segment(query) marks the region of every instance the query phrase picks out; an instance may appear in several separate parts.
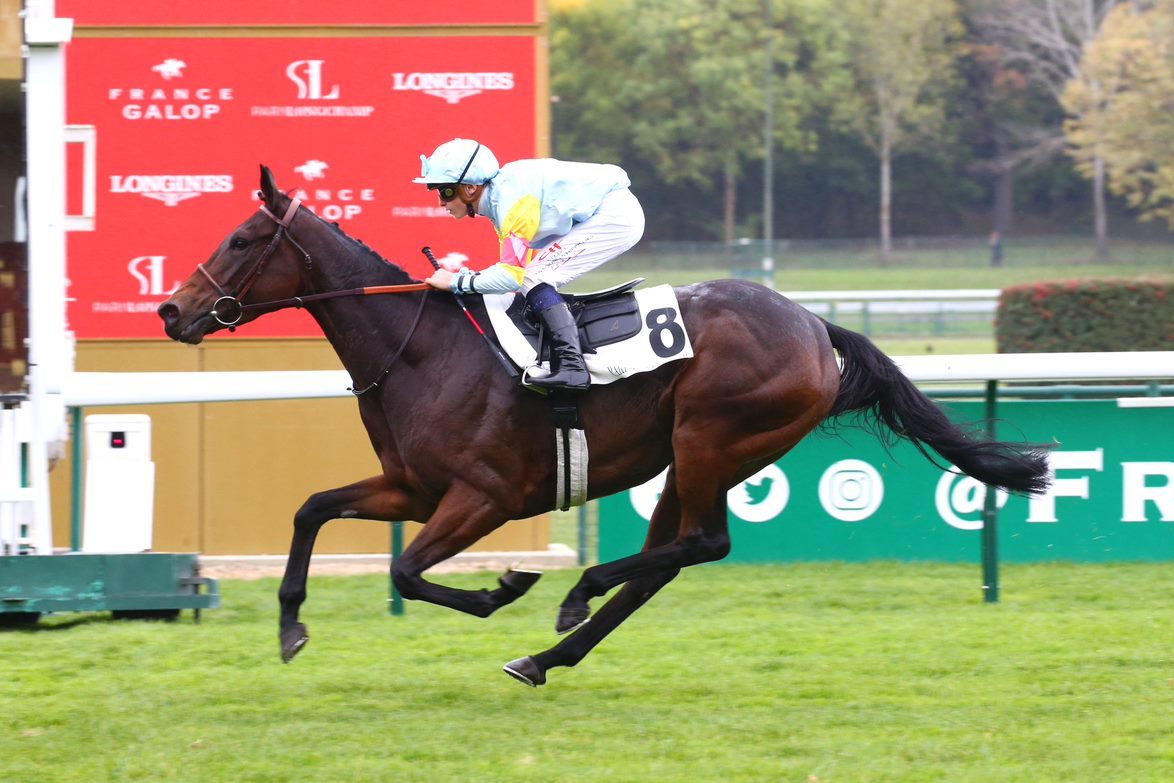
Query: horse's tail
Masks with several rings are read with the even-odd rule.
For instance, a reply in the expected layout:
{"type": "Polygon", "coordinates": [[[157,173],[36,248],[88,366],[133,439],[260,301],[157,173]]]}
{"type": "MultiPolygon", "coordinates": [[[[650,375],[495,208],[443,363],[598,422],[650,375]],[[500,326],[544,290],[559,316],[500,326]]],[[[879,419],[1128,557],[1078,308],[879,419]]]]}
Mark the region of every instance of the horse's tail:
{"type": "Polygon", "coordinates": [[[864,336],[825,322],[832,345],[840,354],[843,362],[839,392],[828,419],[854,411],[871,417],[875,423],[882,423],[894,433],[911,441],[929,460],[934,461],[925,448],[929,446],[966,474],[988,485],[1016,492],[1039,493],[1046,491],[1050,478],[1046,447],[985,440],[963,430],[951,422],[937,405],[920,391],[900,370],[895,363],[864,336]]]}

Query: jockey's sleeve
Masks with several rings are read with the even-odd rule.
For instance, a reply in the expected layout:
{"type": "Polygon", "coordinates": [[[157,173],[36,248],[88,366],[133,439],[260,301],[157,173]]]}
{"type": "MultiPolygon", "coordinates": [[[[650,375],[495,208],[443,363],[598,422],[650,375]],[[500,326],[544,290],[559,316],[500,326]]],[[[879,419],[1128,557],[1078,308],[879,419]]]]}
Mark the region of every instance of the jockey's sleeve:
{"type": "Polygon", "coordinates": [[[481,294],[493,294],[508,293],[519,289],[521,285],[523,269],[506,266],[498,263],[479,273],[475,273],[468,269],[463,269],[457,274],[453,276],[450,286],[453,293],[460,294],[476,293],[481,294]],[[517,274],[512,273],[517,268],[517,274]]]}
{"type": "Polygon", "coordinates": [[[539,227],[541,204],[534,195],[525,195],[512,205],[498,230],[500,256],[499,261],[482,272],[474,274],[466,270],[452,279],[451,290],[455,293],[485,293],[494,294],[511,292],[520,289],[526,268],[534,253],[530,245],[539,227]]]}

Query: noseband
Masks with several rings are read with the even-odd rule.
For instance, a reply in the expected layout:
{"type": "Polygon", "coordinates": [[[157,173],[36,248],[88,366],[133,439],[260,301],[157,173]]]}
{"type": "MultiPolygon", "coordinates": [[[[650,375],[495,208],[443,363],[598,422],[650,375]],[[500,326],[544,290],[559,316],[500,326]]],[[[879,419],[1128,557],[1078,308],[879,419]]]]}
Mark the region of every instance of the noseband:
{"type": "Polygon", "coordinates": [[[292,199],[283,217],[279,218],[262,203],[259,210],[278,224],[277,230],[261,254],[245,276],[240,285],[240,290],[235,295],[227,292],[215,279],[202,263],[196,267],[208,280],[220,296],[214,302],[210,313],[219,323],[233,331],[243,316],[245,308],[242,300],[261,274],[267,261],[276,249],[283,237],[287,239],[302,253],[307,270],[312,267],[312,258],[297,242],[289,231],[290,226],[301,203],[299,199],[292,199]]]}

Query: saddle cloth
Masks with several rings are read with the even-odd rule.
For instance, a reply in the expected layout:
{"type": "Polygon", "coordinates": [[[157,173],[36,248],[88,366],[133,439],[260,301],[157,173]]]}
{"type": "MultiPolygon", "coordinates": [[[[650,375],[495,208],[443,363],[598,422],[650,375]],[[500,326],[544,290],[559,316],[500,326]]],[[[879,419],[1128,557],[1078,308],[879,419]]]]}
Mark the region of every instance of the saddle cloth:
{"type": "MultiPolygon", "coordinates": [[[[693,357],[692,348],[673,288],[667,284],[633,292],[614,295],[604,292],[570,298],[573,312],[579,309],[577,302],[582,301],[598,311],[588,311],[586,321],[580,318],[580,332],[585,361],[593,385],[603,385],[642,372],[650,371],[668,362],[693,357]],[[608,341],[607,332],[615,332],[624,338],[614,342],[608,341]],[[634,298],[634,307],[624,307],[624,297],[634,298]]],[[[511,313],[516,316],[524,299],[520,293],[483,296],[492,329],[498,342],[516,366],[527,369],[527,377],[540,377],[550,372],[546,355],[539,361],[536,335],[532,327],[526,326],[527,334],[520,330],[511,313]]],[[[625,292],[635,283],[617,287],[616,291],[625,292]]]]}

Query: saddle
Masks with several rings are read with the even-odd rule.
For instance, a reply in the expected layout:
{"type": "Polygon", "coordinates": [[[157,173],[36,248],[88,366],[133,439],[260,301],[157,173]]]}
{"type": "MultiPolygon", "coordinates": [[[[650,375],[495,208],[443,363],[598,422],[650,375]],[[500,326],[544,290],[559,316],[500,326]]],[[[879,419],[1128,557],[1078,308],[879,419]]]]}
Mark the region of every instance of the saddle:
{"type": "MultiPolygon", "coordinates": [[[[604,290],[585,294],[560,294],[567,303],[578,328],[583,354],[596,353],[598,348],[624,340],[638,333],[641,328],[641,318],[633,289],[643,282],[645,278],[638,278],[604,290]]],[[[505,313],[538,354],[539,360],[549,360],[550,348],[543,336],[540,321],[531,311],[524,296],[518,294],[505,313]]]]}
{"type": "MultiPolygon", "coordinates": [[[[605,290],[583,295],[561,295],[575,319],[583,352],[591,357],[586,364],[592,375],[592,385],[604,385],[693,355],[675,292],[671,286],[662,285],[636,292],[632,290],[645,280],[639,278],[605,290]]],[[[549,392],[555,435],[555,502],[557,508],[565,509],[586,502],[589,453],[578,407],[583,394],[556,389],[549,392]]],[[[550,357],[543,329],[528,308],[524,296],[505,294],[484,297],[487,314],[496,339],[516,366],[527,367],[550,357]]]]}

